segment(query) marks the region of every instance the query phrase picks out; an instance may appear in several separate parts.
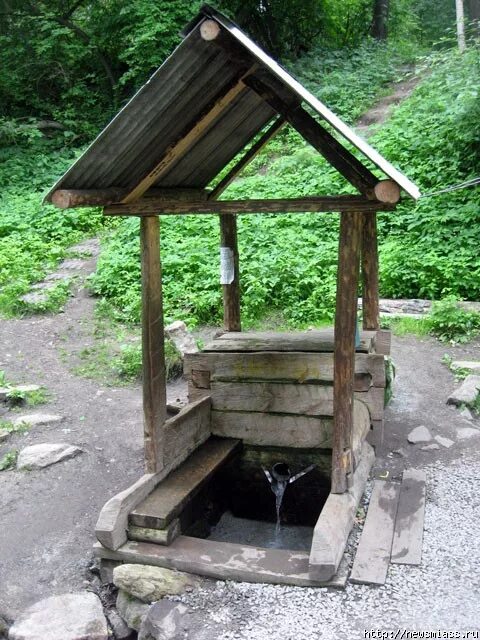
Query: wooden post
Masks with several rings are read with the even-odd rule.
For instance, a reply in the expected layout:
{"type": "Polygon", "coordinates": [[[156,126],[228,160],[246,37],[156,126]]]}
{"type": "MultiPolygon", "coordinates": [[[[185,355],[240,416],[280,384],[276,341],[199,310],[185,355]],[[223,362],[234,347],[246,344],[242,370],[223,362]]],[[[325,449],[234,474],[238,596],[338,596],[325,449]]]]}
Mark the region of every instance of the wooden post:
{"type": "Polygon", "coordinates": [[[239,259],[237,239],[237,231],[236,216],[232,214],[220,215],[221,253],[221,279],[223,290],[224,324],[225,331],[241,331],[240,308],[239,267],[239,259]]]}
{"type": "Polygon", "coordinates": [[[379,271],[378,258],[377,235],[377,227],[376,212],[366,213],[363,217],[362,248],[362,293],[363,329],[368,330],[377,330],[380,328],[379,321],[379,271]]]}
{"type": "Polygon", "coordinates": [[[159,218],[155,216],[141,217],[142,308],[142,342],[143,364],[143,401],[145,456],[146,472],[154,473],[163,469],[163,428],[166,418],[166,391],[162,292],[159,231],[159,218]]]}
{"type": "Polygon", "coordinates": [[[355,324],[357,320],[357,295],[362,227],[362,212],[341,213],[336,302],[334,360],[334,413],[332,443],[332,470],[331,493],[344,493],[348,488],[353,469],[352,454],[353,414],[355,355],[355,324]]]}

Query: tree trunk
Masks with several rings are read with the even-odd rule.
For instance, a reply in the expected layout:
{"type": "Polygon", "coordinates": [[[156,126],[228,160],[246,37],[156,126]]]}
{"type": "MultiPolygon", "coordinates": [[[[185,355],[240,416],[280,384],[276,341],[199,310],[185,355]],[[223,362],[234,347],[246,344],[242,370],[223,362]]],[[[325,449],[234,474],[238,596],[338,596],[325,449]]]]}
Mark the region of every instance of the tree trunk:
{"type": "Polygon", "coordinates": [[[464,22],[464,9],[463,0],[456,0],[456,19],[457,33],[458,47],[460,52],[463,53],[466,47],[465,39],[464,22]]]}
{"type": "Polygon", "coordinates": [[[371,31],[371,35],[378,40],[386,40],[388,33],[388,22],[389,0],[374,0],[373,14],[373,18],[371,31]]]}

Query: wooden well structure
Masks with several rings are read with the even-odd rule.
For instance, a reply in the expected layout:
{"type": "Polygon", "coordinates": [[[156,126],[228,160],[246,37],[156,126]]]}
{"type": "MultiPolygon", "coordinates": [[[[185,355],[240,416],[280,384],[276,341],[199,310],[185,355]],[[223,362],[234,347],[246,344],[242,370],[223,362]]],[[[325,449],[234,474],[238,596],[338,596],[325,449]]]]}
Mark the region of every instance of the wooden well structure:
{"type": "Polygon", "coordinates": [[[388,334],[379,330],[378,273],[376,211],[394,211],[402,191],[417,199],[419,189],[347,126],[223,15],[206,5],[184,31],[185,39],[51,190],[46,200],[61,208],[102,206],[106,216],[138,216],[141,222],[143,374],[143,394],[146,473],[140,480],[104,505],[97,524],[97,553],[105,563],[131,561],[157,564],[220,577],[298,584],[321,584],[336,572],[372,460],[371,448],[364,442],[368,431],[381,438],[383,420],[384,354],[388,353],[388,334]],[[260,444],[331,449],[331,493],[316,526],[310,554],[278,550],[247,550],[183,535],[194,514],[193,498],[218,467],[227,463],[243,441],[260,444]],[[335,330],[297,334],[242,334],[236,215],[287,212],[340,213],[340,228],[335,330]],[[186,407],[169,413],[166,400],[159,215],[205,214],[218,216],[224,310],[224,334],[202,352],[185,359],[191,401],[186,407]],[[358,190],[358,194],[236,201],[219,199],[224,189],[287,122],[358,190]],[[354,345],[360,272],[363,292],[363,329],[359,346],[354,345]],[[303,396],[309,382],[315,384],[320,396],[303,396]],[[235,382],[251,385],[239,400],[235,382]],[[210,189],[211,182],[233,161],[227,173],[210,189]],[[273,394],[268,385],[283,382],[273,394]],[[379,179],[372,170],[373,165],[384,174],[379,179]],[[163,486],[163,498],[153,495],[163,486]],[[237,374],[228,378],[229,365],[237,374]]]}

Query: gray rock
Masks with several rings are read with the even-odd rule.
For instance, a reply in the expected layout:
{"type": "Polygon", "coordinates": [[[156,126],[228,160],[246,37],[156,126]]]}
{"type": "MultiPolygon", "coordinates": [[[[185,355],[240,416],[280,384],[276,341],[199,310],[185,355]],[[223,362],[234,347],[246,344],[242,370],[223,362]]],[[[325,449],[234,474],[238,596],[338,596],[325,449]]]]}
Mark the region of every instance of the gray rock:
{"type": "Polygon", "coordinates": [[[36,413],[32,414],[27,414],[19,416],[13,421],[14,426],[19,426],[24,423],[25,423],[31,426],[38,426],[51,424],[60,422],[64,419],[62,416],[54,414],[47,414],[36,413]]]}
{"type": "Polygon", "coordinates": [[[467,427],[463,427],[465,428],[458,428],[457,431],[457,437],[459,440],[468,439],[476,436],[480,436],[480,430],[479,430],[475,428],[467,427]]]}
{"type": "Polygon", "coordinates": [[[407,437],[408,441],[412,444],[416,444],[421,443],[432,441],[432,437],[428,429],[423,425],[417,427],[410,432],[407,437]]]}
{"type": "Polygon", "coordinates": [[[40,390],[41,386],[34,384],[24,384],[22,385],[17,385],[13,386],[10,390],[12,391],[16,391],[24,393],[32,392],[40,390]]]}
{"type": "Polygon", "coordinates": [[[469,370],[471,371],[480,373],[480,361],[463,361],[457,360],[452,362],[450,366],[452,370],[461,369],[469,370]]]}
{"type": "Polygon", "coordinates": [[[145,603],[126,592],[122,590],[119,590],[117,597],[116,605],[118,612],[129,627],[138,632],[142,623],[148,612],[150,605],[145,603]]]}
{"type": "Polygon", "coordinates": [[[392,453],[397,456],[402,457],[406,457],[407,453],[405,449],[403,448],[398,448],[400,449],[393,450],[392,453]]]}
{"type": "Polygon", "coordinates": [[[181,603],[164,600],[152,605],[140,629],[138,640],[183,640],[187,639],[204,640],[212,640],[218,638],[226,630],[225,626],[210,619],[207,610],[194,610],[181,603]]]}
{"type": "Polygon", "coordinates": [[[460,412],[460,416],[470,421],[473,420],[473,415],[470,410],[466,407],[460,412]]]}
{"type": "Polygon", "coordinates": [[[59,265],[59,270],[63,269],[70,270],[81,270],[85,265],[85,261],[79,258],[73,258],[65,260],[59,265]]]}
{"type": "Polygon", "coordinates": [[[99,598],[91,592],[82,592],[50,597],[38,602],[24,612],[16,621],[10,629],[9,634],[9,640],[108,640],[107,624],[99,598]]]}
{"type": "Polygon", "coordinates": [[[436,437],[435,435],[435,440],[441,445],[446,448],[450,448],[454,443],[455,442],[450,439],[442,436],[437,435],[436,437]]]}
{"type": "Polygon", "coordinates": [[[129,640],[132,636],[134,632],[130,628],[117,612],[115,609],[112,609],[107,612],[107,617],[114,634],[115,640],[129,640]]]}
{"type": "Polygon", "coordinates": [[[459,388],[456,389],[448,399],[446,403],[458,406],[463,404],[468,405],[472,405],[479,394],[480,384],[480,375],[472,375],[467,376],[459,388]]]}
{"type": "Polygon", "coordinates": [[[198,579],[189,574],[155,566],[136,564],[123,564],[114,568],[113,573],[113,583],[120,589],[125,591],[144,602],[150,603],[158,600],[167,595],[178,595],[183,593],[188,588],[193,587],[199,583],[198,579]]]}
{"type": "Polygon", "coordinates": [[[9,636],[8,635],[9,626],[5,619],[1,616],[0,617],[0,638],[5,637],[9,636]]]}
{"type": "Polygon", "coordinates": [[[48,301],[48,292],[41,290],[32,291],[19,297],[20,300],[27,304],[36,305],[43,304],[48,301]]]}
{"type": "Polygon", "coordinates": [[[5,402],[7,398],[8,393],[11,391],[11,388],[7,387],[0,387],[0,402],[5,402]]]}
{"type": "Polygon", "coordinates": [[[4,431],[0,430],[0,443],[1,443],[6,440],[7,440],[10,434],[8,431],[4,431]]]}
{"type": "Polygon", "coordinates": [[[17,469],[39,469],[49,466],[67,458],[74,457],[82,452],[81,448],[65,443],[44,443],[42,444],[32,445],[25,448],[20,452],[17,461],[17,469]]]}
{"type": "Polygon", "coordinates": [[[427,451],[439,450],[440,448],[441,447],[437,444],[433,443],[434,444],[431,444],[421,447],[422,450],[427,451]]]}
{"type": "Polygon", "coordinates": [[[195,353],[199,350],[195,340],[192,335],[188,330],[186,324],[182,321],[176,321],[165,327],[165,334],[172,340],[182,357],[187,353],[195,353]]]}

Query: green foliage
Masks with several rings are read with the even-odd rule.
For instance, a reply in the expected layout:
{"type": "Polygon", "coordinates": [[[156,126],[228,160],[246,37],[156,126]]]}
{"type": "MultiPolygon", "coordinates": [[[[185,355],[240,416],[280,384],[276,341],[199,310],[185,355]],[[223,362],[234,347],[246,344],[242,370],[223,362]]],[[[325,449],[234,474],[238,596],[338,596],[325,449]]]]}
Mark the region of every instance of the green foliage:
{"type": "Polygon", "coordinates": [[[11,450],[4,455],[0,460],[0,471],[2,471],[14,468],[18,457],[18,450],[11,450]]]}
{"type": "Polygon", "coordinates": [[[5,434],[18,433],[24,433],[28,431],[29,427],[29,423],[22,422],[16,425],[10,421],[6,420],[0,420],[0,436],[5,434]]]}
{"type": "Polygon", "coordinates": [[[443,341],[460,342],[460,343],[467,342],[480,333],[480,314],[475,312],[467,311],[461,307],[455,299],[451,298],[434,304],[429,319],[431,333],[443,341]]]}

